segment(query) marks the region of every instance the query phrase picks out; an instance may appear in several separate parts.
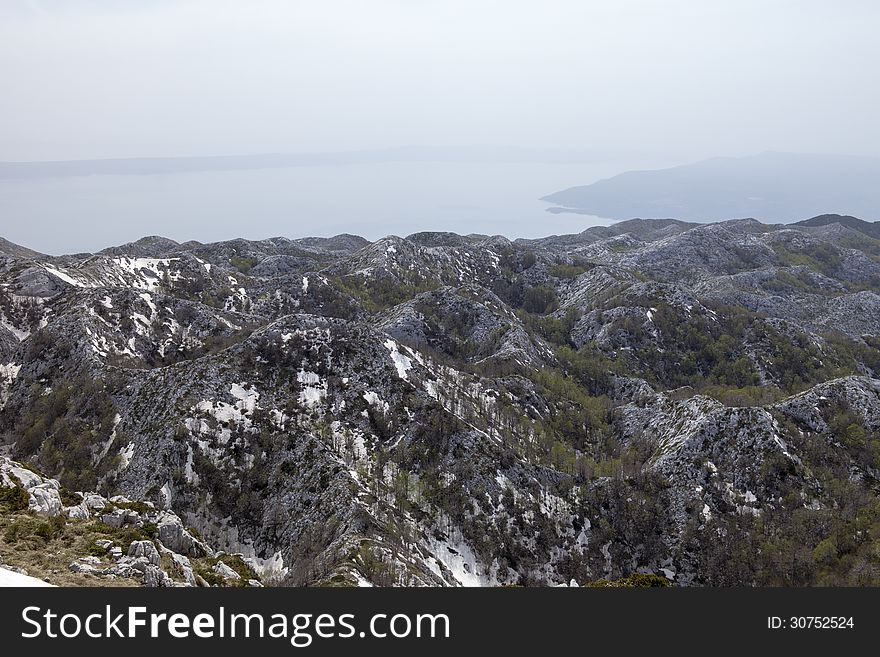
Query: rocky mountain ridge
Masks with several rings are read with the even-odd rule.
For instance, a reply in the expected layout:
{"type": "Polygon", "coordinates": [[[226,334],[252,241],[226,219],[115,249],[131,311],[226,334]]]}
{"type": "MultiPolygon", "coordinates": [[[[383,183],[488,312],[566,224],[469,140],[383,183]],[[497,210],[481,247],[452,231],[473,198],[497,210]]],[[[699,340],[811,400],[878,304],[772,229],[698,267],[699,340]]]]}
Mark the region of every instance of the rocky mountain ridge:
{"type": "MultiPolygon", "coordinates": [[[[880,240],[832,217],[799,225],[765,225],[750,219],[701,225],[669,220],[634,220],[569,236],[513,241],[497,236],[424,233],[369,242],[355,236],[182,244],[155,236],[93,254],[50,257],[11,247],[0,250],[0,431],[12,457],[57,479],[58,489],[92,491],[106,499],[142,500],[148,524],[172,515],[204,545],[234,556],[268,582],[289,585],[536,585],[616,579],[640,573],[661,575],[676,584],[859,584],[880,582],[880,350],[880,240]]],[[[7,531],[0,548],[39,543],[7,531]]],[[[98,579],[109,566],[102,561],[81,571],[98,579]]]]}

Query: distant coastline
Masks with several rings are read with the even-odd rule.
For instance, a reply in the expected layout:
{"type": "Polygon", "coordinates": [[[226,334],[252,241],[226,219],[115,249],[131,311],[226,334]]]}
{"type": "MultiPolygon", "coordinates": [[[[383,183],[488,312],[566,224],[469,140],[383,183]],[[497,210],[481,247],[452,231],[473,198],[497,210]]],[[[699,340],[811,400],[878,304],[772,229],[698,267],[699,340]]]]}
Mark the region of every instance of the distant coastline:
{"type": "Polygon", "coordinates": [[[586,185],[572,187],[545,196],[540,199],[553,205],[545,210],[553,214],[573,213],[624,220],[634,217],[653,218],[668,217],[701,222],[750,217],[764,221],[785,223],[824,213],[837,212],[869,218],[880,218],[880,158],[856,156],[767,152],[753,156],[738,158],[720,157],[666,169],[630,171],[586,185]]]}

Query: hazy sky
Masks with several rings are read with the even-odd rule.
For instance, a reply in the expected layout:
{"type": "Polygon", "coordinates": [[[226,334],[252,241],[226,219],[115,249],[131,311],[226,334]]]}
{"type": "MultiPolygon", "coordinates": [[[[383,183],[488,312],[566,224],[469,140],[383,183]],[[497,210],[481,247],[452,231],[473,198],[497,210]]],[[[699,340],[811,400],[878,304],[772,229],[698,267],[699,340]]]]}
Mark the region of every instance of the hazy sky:
{"type": "Polygon", "coordinates": [[[880,88],[878,84],[880,3],[870,0],[735,0],[725,1],[667,0],[129,0],[0,0],[0,161],[368,149],[408,145],[489,145],[571,149],[624,158],[680,160],[772,150],[880,154],[880,88]]]}
{"type": "Polygon", "coordinates": [[[0,0],[0,162],[16,161],[348,151],[415,147],[414,153],[453,153],[460,161],[317,166],[271,171],[135,176],[89,176],[18,182],[0,179],[0,236],[50,253],[92,250],[157,232],[179,240],[358,233],[371,237],[433,229],[525,236],[577,231],[603,220],[575,215],[549,215],[540,196],[635,168],[658,168],[716,156],[743,156],[769,150],[880,156],[880,38],[880,1],[863,0],[0,0]],[[504,155],[493,163],[486,153],[504,155]]]}

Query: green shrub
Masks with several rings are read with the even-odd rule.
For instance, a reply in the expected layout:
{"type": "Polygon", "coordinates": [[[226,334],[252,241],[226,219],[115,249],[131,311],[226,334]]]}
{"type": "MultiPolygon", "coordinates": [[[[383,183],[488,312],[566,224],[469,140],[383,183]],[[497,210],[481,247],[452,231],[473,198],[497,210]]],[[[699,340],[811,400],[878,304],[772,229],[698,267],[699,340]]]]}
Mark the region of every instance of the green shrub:
{"type": "Polygon", "coordinates": [[[7,512],[12,512],[26,510],[29,506],[29,494],[20,486],[8,487],[0,488],[0,506],[7,512]]]}
{"type": "Polygon", "coordinates": [[[76,506],[80,504],[83,498],[78,494],[62,486],[59,491],[59,495],[63,505],[66,506],[76,506]]]}
{"type": "Polygon", "coordinates": [[[643,588],[668,587],[670,582],[666,577],[654,574],[645,574],[637,573],[613,581],[605,580],[599,580],[587,583],[582,586],[593,588],[643,588]]]}
{"type": "Polygon", "coordinates": [[[551,275],[558,278],[569,279],[573,279],[590,269],[590,266],[579,264],[570,264],[562,263],[553,266],[550,271],[551,275]]]}
{"type": "Polygon", "coordinates": [[[546,286],[536,286],[526,289],[523,298],[522,308],[528,313],[544,315],[554,311],[559,307],[558,298],[555,291],[551,288],[546,286]]]}
{"type": "Polygon", "coordinates": [[[246,257],[240,256],[233,256],[229,261],[231,265],[243,274],[247,274],[258,262],[258,258],[251,256],[246,257]]]}

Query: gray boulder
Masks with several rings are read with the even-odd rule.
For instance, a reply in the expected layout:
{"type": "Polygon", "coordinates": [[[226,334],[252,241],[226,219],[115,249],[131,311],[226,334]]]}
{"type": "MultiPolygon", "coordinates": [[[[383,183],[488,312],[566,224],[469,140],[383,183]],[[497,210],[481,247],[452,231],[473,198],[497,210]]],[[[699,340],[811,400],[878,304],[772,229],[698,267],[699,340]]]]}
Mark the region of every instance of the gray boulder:
{"type": "Polygon", "coordinates": [[[136,558],[145,558],[151,564],[155,566],[159,566],[161,562],[160,556],[156,547],[152,541],[141,540],[132,542],[128,551],[128,556],[136,558]]]}
{"type": "Polygon", "coordinates": [[[176,553],[196,557],[208,556],[211,551],[205,544],[194,537],[184,527],[179,517],[174,513],[162,512],[157,523],[158,537],[161,543],[170,550],[176,553]]]}

